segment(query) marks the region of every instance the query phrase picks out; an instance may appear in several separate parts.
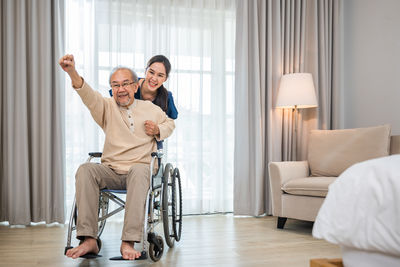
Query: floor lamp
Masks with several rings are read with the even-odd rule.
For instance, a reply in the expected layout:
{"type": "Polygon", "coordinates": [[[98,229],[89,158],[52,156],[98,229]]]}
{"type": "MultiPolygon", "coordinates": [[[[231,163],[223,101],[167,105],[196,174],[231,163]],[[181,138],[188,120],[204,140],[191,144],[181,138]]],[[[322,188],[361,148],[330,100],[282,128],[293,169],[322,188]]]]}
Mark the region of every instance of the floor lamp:
{"type": "Polygon", "coordinates": [[[293,73],[291,74],[286,74],[281,77],[279,89],[276,104],[276,108],[288,108],[294,111],[295,122],[294,129],[294,160],[297,160],[297,132],[298,109],[303,108],[308,108],[317,107],[317,100],[313,81],[311,73],[293,73]]]}

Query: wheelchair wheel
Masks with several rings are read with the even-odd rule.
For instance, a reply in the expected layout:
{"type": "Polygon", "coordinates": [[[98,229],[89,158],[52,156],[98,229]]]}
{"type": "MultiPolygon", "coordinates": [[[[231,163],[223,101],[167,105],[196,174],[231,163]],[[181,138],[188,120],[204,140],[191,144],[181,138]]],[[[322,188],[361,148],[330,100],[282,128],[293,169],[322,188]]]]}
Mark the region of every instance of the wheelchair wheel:
{"type": "Polygon", "coordinates": [[[180,173],[178,168],[175,168],[173,173],[172,180],[173,178],[172,187],[172,215],[174,223],[173,224],[173,229],[175,240],[178,241],[180,240],[182,231],[182,193],[181,184],[180,173]]]}
{"type": "MultiPolygon", "coordinates": [[[[108,214],[109,200],[107,196],[100,192],[99,203],[99,209],[98,214],[99,212],[99,218],[104,216],[108,214]]],[[[105,227],[106,221],[107,220],[103,220],[98,222],[98,231],[97,238],[99,239],[105,227]]]]}
{"type": "Polygon", "coordinates": [[[173,181],[172,177],[173,167],[169,162],[165,167],[163,178],[163,185],[162,210],[162,214],[164,233],[164,237],[166,242],[168,246],[172,248],[174,245],[174,240],[175,242],[173,231],[174,220],[172,212],[173,202],[172,195],[173,195],[172,191],[174,179],[173,181]]]}
{"type": "Polygon", "coordinates": [[[163,254],[164,246],[163,240],[160,235],[159,237],[158,235],[154,237],[156,239],[151,241],[150,240],[149,252],[150,258],[155,262],[159,261],[161,258],[163,254]]]}

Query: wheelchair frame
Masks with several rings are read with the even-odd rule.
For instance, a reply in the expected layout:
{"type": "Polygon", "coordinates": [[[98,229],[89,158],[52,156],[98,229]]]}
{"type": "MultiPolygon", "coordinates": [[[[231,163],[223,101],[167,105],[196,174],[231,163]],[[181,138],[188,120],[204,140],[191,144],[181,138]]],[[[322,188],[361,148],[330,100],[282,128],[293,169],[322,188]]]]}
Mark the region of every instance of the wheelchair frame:
{"type": "MultiPolygon", "coordinates": [[[[172,248],[175,242],[180,240],[182,231],[182,196],[181,183],[179,169],[174,167],[168,162],[165,167],[161,161],[163,153],[159,150],[151,154],[152,158],[150,165],[150,184],[147,196],[143,234],[142,242],[143,248],[140,259],[147,259],[148,253],[153,261],[158,261],[162,256],[164,249],[164,243],[162,237],[155,233],[155,227],[161,222],[163,223],[164,235],[165,240],[168,246],[172,248]],[[154,164],[157,159],[158,163],[158,169],[155,175],[153,175],[154,164]]],[[[126,194],[126,190],[120,190],[100,189],[99,206],[98,231],[97,238],[100,250],[101,248],[101,242],[100,237],[105,227],[106,219],[121,211],[125,208],[125,201],[115,194],[126,194]],[[109,213],[109,199],[117,204],[117,208],[109,213]]],[[[70,217],[68,228],[67,244],[65,248],[64,255],[71,247],[71,239],[72,233],[76,228],[76,224],[78,213],[76,203],[76,198],[74,198],[73,205],[70,217]]],[[[86,162],[90,162],[94,158],[101,158],[102,152],[90,152],[89,157],[86,162]]]]}

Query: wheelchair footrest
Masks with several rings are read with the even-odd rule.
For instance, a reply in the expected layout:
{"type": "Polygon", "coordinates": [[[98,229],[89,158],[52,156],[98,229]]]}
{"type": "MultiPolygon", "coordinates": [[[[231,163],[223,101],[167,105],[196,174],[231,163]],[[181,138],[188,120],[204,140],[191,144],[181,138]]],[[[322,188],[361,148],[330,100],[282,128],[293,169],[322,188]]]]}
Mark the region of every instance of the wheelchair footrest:
{"type": "Polygon", "coordinates": [[[88,259],[92,259],[100,257],[102,257],[102,255],[98,254],[91,253],[87,253],[87,254],[80,256],[80,258],[88,259]]]}
{"type": "MultiPolygon", "coordinates": [[[[142,251],[141,254],[141,256],[140,257],[135,259],[136,260],[144,260],[148,258],[146,251],[142,251]]],[[[115,256],[117,257],[113,257],[109,258],[109,260],[122,261],[129,261],[125,259],[121,256],[115,256]]]]}
{"type": "MultiPolygon", "coordinates": [[[[87,253],[87,254],[80,256],[80,258],[90,259],[99,258],[97,257],[102,257],[102,255],[91,253],[87,253]]],[[[66,246],[64,251],[64,255],[66,255],[66,253],[68,250],[74,248],[71,246],[66,246]]]]}

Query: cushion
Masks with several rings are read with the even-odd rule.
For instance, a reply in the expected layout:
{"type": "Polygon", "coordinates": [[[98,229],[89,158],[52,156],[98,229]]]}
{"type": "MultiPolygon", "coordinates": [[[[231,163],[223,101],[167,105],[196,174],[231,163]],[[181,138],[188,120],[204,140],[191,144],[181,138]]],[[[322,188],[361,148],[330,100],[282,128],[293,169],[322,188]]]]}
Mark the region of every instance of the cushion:
{"type": "Polygon", "coordinates": [[[283,185],[281,189],[285,192],[289,194],[310,196],[325,197],[327,194],[329,185],[335,181],[338,177],[306,177],[304,178],[295,178],[290,180],[283,185]]]}
{"type": "Polygon", "coordinates": [[[391,139],[390,143],[391,147],[390,153],[391,155],[396,154],[400,154],[400,135],[394,135],[396,136],[392,136],[391,139]]]}
{"type": "Polygon", "coordinates": [[[309,137],[308,160],[312,176],[338,176],[347,168],[356,163],[370,159],[389,155],[390,143],[390,125],[376,126],[378,127],[361,128],[338,130],[312,130],[309,137]]]}

